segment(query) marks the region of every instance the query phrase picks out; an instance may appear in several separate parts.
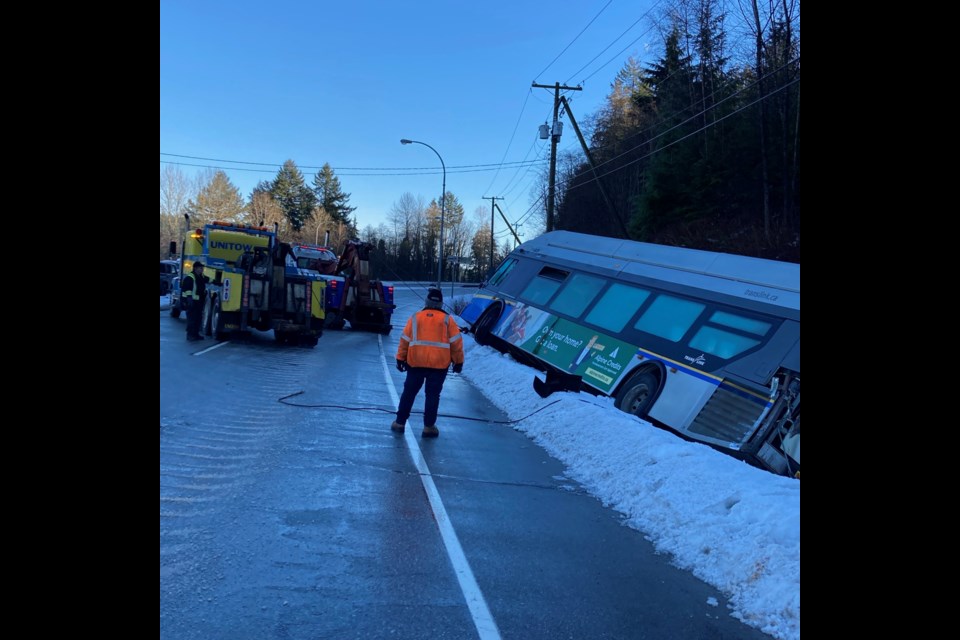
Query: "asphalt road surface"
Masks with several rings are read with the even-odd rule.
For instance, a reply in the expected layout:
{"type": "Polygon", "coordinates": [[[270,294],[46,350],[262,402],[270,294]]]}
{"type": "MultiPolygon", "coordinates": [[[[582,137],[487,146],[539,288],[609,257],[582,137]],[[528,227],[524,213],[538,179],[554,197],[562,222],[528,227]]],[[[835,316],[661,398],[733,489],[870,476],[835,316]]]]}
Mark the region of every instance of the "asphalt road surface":
{"type": "MultiPolygon", "coordinates": [[[[730,616],[723,594],[657,555],[645,537],[564,475],[564,466],[504,422],[507,418],[461,376],[448,375],[441,401],[438,440],[420,439],[421,416],[414,412],[402,437],[389,429],[404,377],[393,367],[397,341],[407,317],[422,306],[423,290],[398,287],[394,330],[387,336],[349,330],[325,332],[316,348],[280,346],[266,332],[227,342],[186,342],[184,320],[160,313],[160,639],[309,639],[372,638],[415,639],[770,638],[730,616]]],[[[414,409],[422,411],[422,392],[414,409]]]]}

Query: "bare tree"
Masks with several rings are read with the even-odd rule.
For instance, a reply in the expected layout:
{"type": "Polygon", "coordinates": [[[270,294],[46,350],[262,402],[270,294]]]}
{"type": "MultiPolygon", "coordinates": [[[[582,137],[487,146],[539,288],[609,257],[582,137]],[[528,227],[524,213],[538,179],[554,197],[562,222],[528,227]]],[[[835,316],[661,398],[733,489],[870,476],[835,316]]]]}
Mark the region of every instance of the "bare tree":
{"type": "Polygon", "coordinates": [[[422,196],[415,196],[407,191],[392,206],[388,215],[388,221],[392,225],[394,238],[398,242],[411,235],[411,230],[422,221],[425,210],[424,200],[422,196]]]}
{"type": "Polygon", "coordinates": [[[279,233],[284,234],[288,231],[289,224],[289,220],[280,206],[267,192],[258,192],[253,194],[249,207],[248,222],[255,225],[272,228],[276,223],[279,233]]]}
{"type": "Polygon", "coordinates": [[[169,247],[171,240],[178,243],[182,242],[183,228],[183,214],[186,210],[189,199],[196,193],[191,180],[183,173],[179,166],[168,164],[160,172],[160,260],[169,257],[169,247]]]}

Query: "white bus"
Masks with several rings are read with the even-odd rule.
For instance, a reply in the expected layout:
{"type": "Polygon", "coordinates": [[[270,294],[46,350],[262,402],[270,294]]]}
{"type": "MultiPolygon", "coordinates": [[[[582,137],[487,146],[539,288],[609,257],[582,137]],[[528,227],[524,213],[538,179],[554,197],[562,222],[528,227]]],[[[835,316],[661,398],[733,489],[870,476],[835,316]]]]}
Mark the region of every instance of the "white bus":
{"type": "Polygon", "coordinates": [[[703,442],[775,473],[800,477],[800,268],[797,264],[559,231],[554,231],[518,246],[502,263],[461,314],[478,343],[490,345],[548,373],[545,382],[535,378],[534,387],[542,396],[561,389],[582,390],[614,397],[616,407],[693,440],[703,442]]]}

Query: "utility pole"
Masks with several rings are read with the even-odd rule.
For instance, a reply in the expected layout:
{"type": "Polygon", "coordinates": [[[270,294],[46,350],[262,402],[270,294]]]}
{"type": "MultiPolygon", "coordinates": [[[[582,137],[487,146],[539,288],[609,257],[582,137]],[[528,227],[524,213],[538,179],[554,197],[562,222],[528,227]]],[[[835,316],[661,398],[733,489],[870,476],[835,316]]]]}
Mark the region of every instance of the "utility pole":
{"type": "Polygon", "coordinates": [[[491,199],[491,226],[490,231],[491,235],[490,244],[489,270],[487,276],[492,275],[494,267],[494,213],[495,201],[498,199],[505,199],[502,197],[482,197],[482,199],[491,199]]]}
{"type": "Polygon", "coordinates": [[[581,86],[572,87],[562,86],[557,82],[552,86],[533,83],[532,87],[537,88],[554,89],[554,99],[553,122],[551,130],[551,154],[549,176],[548,199],[546,227],[547,232],[554,230],[554,218],[556,158],[556,150],[562,128],[559,122],[560,90],[582,90],[581,86]]]}
{"type": "MultiPolygon", "coordinates": [[[[514,248],[516,248],[517,244],[520,244],[521,242],[518,236],[518,232],[514,230],[507,219],[505,215],[502,211],[499,206],[494,204],[494,205],[500,214],[511,233],[515,239],[515,243],[514,248]]],[[[517,228],[518,230],[523,225],[518,223],[517,228]]]]}

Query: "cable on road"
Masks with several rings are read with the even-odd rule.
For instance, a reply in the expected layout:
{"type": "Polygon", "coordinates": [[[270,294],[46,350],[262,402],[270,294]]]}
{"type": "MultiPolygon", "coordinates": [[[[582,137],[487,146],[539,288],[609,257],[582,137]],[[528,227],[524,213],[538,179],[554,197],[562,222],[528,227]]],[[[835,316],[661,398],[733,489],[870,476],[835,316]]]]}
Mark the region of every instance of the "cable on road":
{"type": "MultiPolygon", "coordinates": [[[[304,408],[315,408],[336,409],[350,411],[365,411],[385,413],[391,415],[396,414],[396,409],[366,406],[354,407],[342,405],[326,404],[303,404],[286,401],[287,399],[306,393],[302,390],[277,399],[279,403],[290,406],[304,408]]],[[[449,414],[438,413],[438,417],[466,420],[496,424],[515,424],[520,422],[561,401],[558,399],[523,417],[513,420],[493,420],[482,418],[471,417],[449,414]]],[[[423,414],[423,411],[412,411],[411,414],[423,414]]]]}

